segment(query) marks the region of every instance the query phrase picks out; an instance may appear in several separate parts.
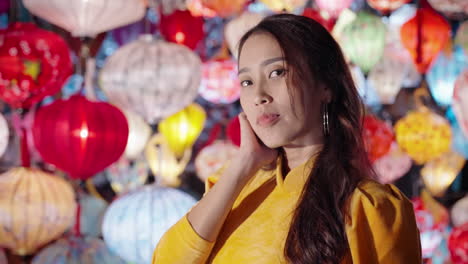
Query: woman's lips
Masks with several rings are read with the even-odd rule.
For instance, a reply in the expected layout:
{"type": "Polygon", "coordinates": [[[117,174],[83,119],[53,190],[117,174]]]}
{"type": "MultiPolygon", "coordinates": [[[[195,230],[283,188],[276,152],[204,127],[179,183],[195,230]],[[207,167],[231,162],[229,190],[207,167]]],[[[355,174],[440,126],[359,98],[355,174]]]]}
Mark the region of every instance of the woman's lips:
{"type": "Polygon", "coordinates": [[[264,127],[268,127],[272,126],[277,123],[278,120],[279,122],[280,115],[278,114],[263,114],[259,116],[256,121],[257,125],[264,127]]]}

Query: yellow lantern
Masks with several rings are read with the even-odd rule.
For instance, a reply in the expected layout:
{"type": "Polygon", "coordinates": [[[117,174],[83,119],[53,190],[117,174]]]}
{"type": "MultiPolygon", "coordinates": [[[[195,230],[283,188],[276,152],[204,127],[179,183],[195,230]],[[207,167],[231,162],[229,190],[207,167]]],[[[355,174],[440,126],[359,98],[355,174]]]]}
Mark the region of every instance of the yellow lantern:
{"type": "Polygon", "coordinates": [[[457,153],[452,151],[448,151],[439,157],[426,163],[422,169],[421,172],[422,179],[426,187],[433,195],[438,196],[442,196],[446,190],[455,179],[458,174],[464,166],[465,161],[464,157],[457,153]]]}
{"type": "Polygon", "coordinates": [[[183,156],[186,149],[191,148],[203,129],[206,118],[206,114],[202,107],[197,104],[192,104],[181,111],[161,121],[158,126],[159,131],[164,137],[169,147],[178,159],[183,156]]]}
{"type": "Polygon", "coordinates": [[[146,158],[148,162],[149,166],[153,173],[157,178],[161,180],[161,185],[173,187],[177,187],[180,183],[179,177],[182,173],[190,160],[191,154],[192,153],[191,148],[186,149],[183,154],[182,157],[178,159],[170,149],[164,137],[160,134],[155,134],[149,141],[146,147],[145,152],[146,158]]]}
{"type": "Polygon", "coordinates": [[[71,226],[74,220],[76,209],[75,196],[72,187],[63,179],[57,176],[35,169],[20,167],[11,169],[0,176],[0,244],[11,249],[13,253],[23,256],[33,253],[40,247],[57,238],[71,226]]]}
{"type": "Polygon", "coordinates": [[[273,11],[277,12],[288,11],[286,12],[291,12],[295,10],[297,8],[302,7],[306,4],[306,0],[260,0],[260,1],[273,11]]]}

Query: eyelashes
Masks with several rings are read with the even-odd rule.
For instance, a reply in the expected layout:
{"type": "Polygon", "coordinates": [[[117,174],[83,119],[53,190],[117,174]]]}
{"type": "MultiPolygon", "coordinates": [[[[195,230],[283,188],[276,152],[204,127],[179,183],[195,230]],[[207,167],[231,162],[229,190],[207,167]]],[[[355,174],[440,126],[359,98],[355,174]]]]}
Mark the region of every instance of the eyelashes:
{"type": "MultiPolygon", "coordinates": [[[[270,79],[275,78],[282,77],[286,75],[287,70],[283,68],[278,68],[280,69],[276,69],[270,72],[269,76],[268,76],[270,79]]],[[[254,83],[250,80],[244,80],[240,82],[241,87],[246,87],[251,85],[254,83]]]]}

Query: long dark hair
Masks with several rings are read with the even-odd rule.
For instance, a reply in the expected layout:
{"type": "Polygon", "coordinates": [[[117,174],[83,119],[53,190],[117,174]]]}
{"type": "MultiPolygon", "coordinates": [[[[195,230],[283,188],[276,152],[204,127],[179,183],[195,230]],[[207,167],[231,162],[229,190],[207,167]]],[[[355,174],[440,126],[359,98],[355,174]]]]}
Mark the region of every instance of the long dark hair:
{"type": "Polygon", "coordinates": [[[329,134],[324,137],[323,147],[316,159],[314,167],[303,190],[295,211],[284,249],[284,255],[289,262],[305,264],[314,263],[339,263],[348,251],[349,246],[345,232],[345,222],[349,218],[348,205],[349,199],[354,190],[363,178],[373,178],[373,171],[366,154],[362,136],[362,127],[364,108],[343,55],[339,46],[329,32],[317,22],[306,17],[287,14],[280,14],[267,17],[243,36],[239,43],[239,55],[246,40],[253,34],[262,32],[271,34],[278,42],[283,52],[287,65],[294,70],[288,72],[288,77],[294,87],[301,91],[309,88],[318,83],[325,85],[331,91],[331,101],[328,108],[329,114],[329,134]]]}

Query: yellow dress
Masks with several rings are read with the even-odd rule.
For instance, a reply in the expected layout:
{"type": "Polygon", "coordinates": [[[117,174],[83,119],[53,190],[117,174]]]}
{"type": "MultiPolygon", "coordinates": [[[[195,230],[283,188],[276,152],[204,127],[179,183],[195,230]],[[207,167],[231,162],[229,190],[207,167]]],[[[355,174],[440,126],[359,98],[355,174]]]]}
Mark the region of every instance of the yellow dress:
{"type": "MultiPolygon", "coordinates": [[[[284,245],[289,229],[293,213],[301,191],[313,166],[314,157],[300,166],[293,169],[283,178],[280,158],[276,170],[259,170],[243,189],[234,204],[215,242],[206,241],[196,233],[190,224],[186,215],[167,231],[158,244],[153,255],[152,264],[193,264],[198,263],[243,264],[256,263],[254,264],[287,263],[283,254],[284,245]]],[[[341,264],[368,264],[415,264],[422,263],[420,241],[419,235],[411,202],[393,185],[382,185],[374,181],[367,180],[360,183],[352,195],[350,207],[351,221],[346,224],[346,232],[350,249],[341,264]]],[[[206,181],[206,192],[215,184],[221,172],[206,181]]]]}

